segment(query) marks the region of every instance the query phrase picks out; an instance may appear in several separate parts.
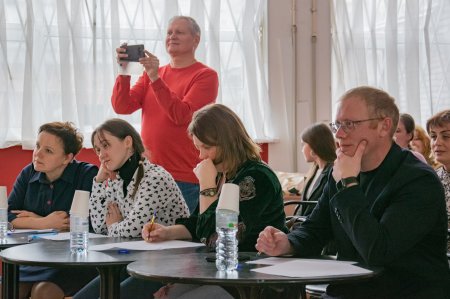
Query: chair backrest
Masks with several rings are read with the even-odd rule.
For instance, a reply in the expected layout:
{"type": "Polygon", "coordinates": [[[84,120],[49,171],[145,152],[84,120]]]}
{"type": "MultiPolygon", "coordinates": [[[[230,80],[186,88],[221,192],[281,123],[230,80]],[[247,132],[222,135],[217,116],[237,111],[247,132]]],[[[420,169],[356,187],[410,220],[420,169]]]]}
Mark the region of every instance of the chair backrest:
{"type": "Polygon", "coordinates": [[[292,215],[286,215],[289,216],[293,216],[298,215],[299,212],[301,207],[304,206],[313,206],[317,205],[318,202],[316,201],[311,201],[293,200],[289,200],[287,201],[284,202],[285,211],[287,206],[295,205],[294,211],[292,215]]]}
{"type": "Polygon", "coordinates": [[[308,216],[301,215],[304,213],[300,213],[300,208],[304,206],[304,207],[309,206],[315,206],[317,203],[317,201],[308,201],[294,200],[284,201],[285,212],[287,210],[286,207],[294,205],[295,206],[294,211],[291,215],[287,215],[286,218],[286,226],[290,229],[296,223],[301,223],[305,221],[307,217],[308,216]]]}

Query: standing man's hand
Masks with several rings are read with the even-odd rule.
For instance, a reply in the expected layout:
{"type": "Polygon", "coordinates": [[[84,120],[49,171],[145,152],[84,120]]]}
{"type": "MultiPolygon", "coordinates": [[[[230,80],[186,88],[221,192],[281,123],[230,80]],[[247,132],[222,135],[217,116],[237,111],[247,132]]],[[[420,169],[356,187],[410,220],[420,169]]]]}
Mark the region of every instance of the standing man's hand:
{"type": "Polygon", "coordinates": [[[335,181],[338,182],[343,178],[352,177],[357,177],[361,170],[361,165],[362,157],[366,148],[367,144],[367,140],[362,140],[358,145],[355,152],[353,156],[349,156],[342,152],[339,147],[336,151],[337,157],[334,163],[333,170],[332,174],[335,181]]]}
{"type": "Polygon", "coordinates": [[[119,48],[116,48],[116,60],[119,65],[123,68],[127,68],[126,67],[128,63],[127,61],[120,60],[123,58],[127,58],[128,56],[128,54],[126,54],[126,49],[127,43],[123,43],[119,48]]]}
{"type": "Polygon", "coordinates": [[[148,76],[152,82],[156,81],[159,77],[158,71],[159,69],[159,59],[148,51],[144,49],[145,57],[139,59],[139,62],[143,65],[148,76]]]}

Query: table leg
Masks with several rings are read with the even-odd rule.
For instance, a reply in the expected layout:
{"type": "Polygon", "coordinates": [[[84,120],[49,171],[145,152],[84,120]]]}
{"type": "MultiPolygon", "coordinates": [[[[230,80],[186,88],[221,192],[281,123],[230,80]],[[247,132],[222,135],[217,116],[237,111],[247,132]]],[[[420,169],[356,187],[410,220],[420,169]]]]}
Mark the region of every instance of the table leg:
{"type": "Polygon", "coordinates": [[[262,294],[263,288],[255,286],[252,287],[248,286],[241,286],[235,288],[237,291],[239,295],[239,299],[255,299],[260,298],[262,294]]]}
{"type": "Polygon", "coordinates": [[[102,266],[96,267],[100,275],[100,299],[120,299],[120,272],[123,265],[111,265],[107,266],[102,266]]]}
{"type": "Polygon", "coordinates": [[[267,292],[264,296],[264,287],[260,286],[243,286],[235,287],[239,295],[239,299],[253,299],[268,298],[269,295],[271,299],[272,298],[289,298],[302,299],[306,299],[306,293],[304,285],[299,285],[297,286],[289,286],[280,288],[279,291],[274,291],[274,293],[270,293],[271,295],[267,294],[267,292]],[[275,295],[275,297],[272,296],[275,295]]]}
{"type": "Polygon", "coordinates": [[[10,264],[4,261],[2,263],[2,298],[15,299],[19,298],[19,283],[18,285],[19,277],[19,266],[14,264],[10,264]]]}

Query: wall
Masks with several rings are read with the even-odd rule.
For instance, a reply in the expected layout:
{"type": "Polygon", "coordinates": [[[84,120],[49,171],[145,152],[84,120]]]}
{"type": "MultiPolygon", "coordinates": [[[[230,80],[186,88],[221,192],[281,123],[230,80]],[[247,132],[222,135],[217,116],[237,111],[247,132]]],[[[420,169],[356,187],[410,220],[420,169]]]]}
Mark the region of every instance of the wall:
{"type": "MultiPolygon", "coordinates": [[[[289,172],[306,172],[308,166],[303,160],[300,143],[295,141],[306,126],[317,121],[331,121],[331,55],[330,12],[329,1],[317,0],[306,0],[280,1],[268,0],[268,45],[269,91],[278,138],[277,142],[272,143],[264,150],[265,158],[273,169],[289,172]],[[313,28],[313,20],[311,10],[313,2],[317,4],[317,43],[313,42],[312,36],[313,28]],[[293,65],[294,51],[292,34],[292,23],[297,23],[297,62],[295,70],[293,65]],[[296,4],[296,18],[292,17],[292,2],[296,4]],[[297,69],[297,79],[294,83],[294,73],[297,69]],[[313,62],[314,54],[317,62],[315,67],[313,62]],[[295,98],[295,87],[298,95],[295,98]]],[[[8,184],[15,179],[16,174],[31,160],[31,152],[21,152],[13,149],[0,149],[0,185],[8,184]]]]}
{"type": "Polygon", "coordinates": [[[278,142],[269,144],[269,164],[273,169],[289,172],[305,172],[309,166],[303,160],[300,142],[295,142],[304,128],[313,122],[322,121],[330,122],[331,116],[331,44],[330,21],[330,1],[317,0],[294,0],[296,6],[296,18],[292,17],[292,1],[268,1],[269,35],[269,91],[275,123],[277,127],[276,131],[279,137],[278,142]],[[297,62],[296,66],[297,74],[297,79],[294,83],[294,51],[292,35],[292,23],[297,24],[297,62]],[[316,6],[316,27],[312,26],[313,20],[311,11],[314,2],[316,6]],[[316,34],[316,44],[312,36],[314,31],[316,34]],[[295,87],[297,92],[295,97],[295,87]]]}
{"type": "MultiPolygon", "coordinates": [[[[32,161],[32,150],[24,150],[19,146],[13,146],[13,147],[2,149],[0,149],[0,186],[7,186],[7,191],[9,195],[15,180],[17,176],[24,167],[32,161]]],[[[76,157],[76,159],[94,164],[99,165],[98,158],[92,149],[82,149],[80,153],[76,157]]]]}
{"type": "MultiPolygon", "coordinates": [[[[15,146],[10,148],[0,149],[0,186],[7,186],[7,191],[9,195],[11,190],[17,176],[24,167],[32,161],[32,150],[24,150],[19,146],[15,146]]],[[[76,156],[76,160],[85,161],[99,166],[99,162],[98,158],[92,149],[82,149],[80,153],[76,156]]],[[[262,159],[267,162],[268,156],[268,144],[261,144],[262,152],[262,159]]]]}

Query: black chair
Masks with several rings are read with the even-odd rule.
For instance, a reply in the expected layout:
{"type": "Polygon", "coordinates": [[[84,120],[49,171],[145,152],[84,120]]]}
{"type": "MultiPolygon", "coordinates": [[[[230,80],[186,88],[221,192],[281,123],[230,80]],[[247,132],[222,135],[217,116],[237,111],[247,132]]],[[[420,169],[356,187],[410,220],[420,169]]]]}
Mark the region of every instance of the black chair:
{"type": "Polygon", "coordinates": [[[306,288],[306,297],[309,299],[320,299],[323,293],[324,294],[326,291],[326,287],[327,289],[328,284],[318,284],[316,285],[306,285],[305,290],[306,288]]]}
{"type": "Polygon", "coordinates": [[[292,215],[286,215],[286,224],[287,222],[289,228],[295,223],[300,223],[304,222],[307,216],[299,215],[300,210],[303,206],[305,207],[310,206],[314,206],[319,202],[315,201],[309,201],[293,200],[289,200],[284,202],[284,206],[286,211],[286,207],[293,205],[295,206],[294,211],[292,215]]]}
{"type": "Polygon", "coordinates": [[[298,214],[301,207],[304,206],[313,206],[317,205],[318,201],[312,201],[294,200],[288,200],[284,202],[284,207],[291,206],[289,205],[294,205],[295,207],[293,215],[288,215],[289,218],[298,214]]]}

